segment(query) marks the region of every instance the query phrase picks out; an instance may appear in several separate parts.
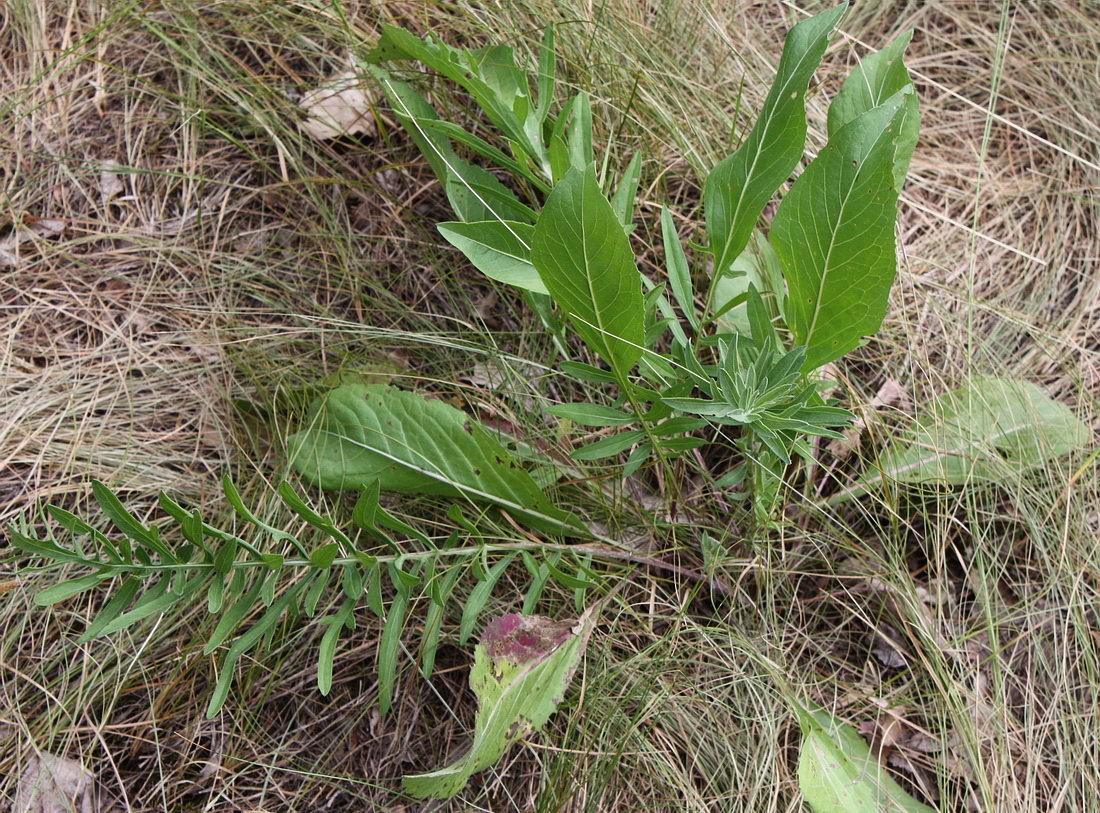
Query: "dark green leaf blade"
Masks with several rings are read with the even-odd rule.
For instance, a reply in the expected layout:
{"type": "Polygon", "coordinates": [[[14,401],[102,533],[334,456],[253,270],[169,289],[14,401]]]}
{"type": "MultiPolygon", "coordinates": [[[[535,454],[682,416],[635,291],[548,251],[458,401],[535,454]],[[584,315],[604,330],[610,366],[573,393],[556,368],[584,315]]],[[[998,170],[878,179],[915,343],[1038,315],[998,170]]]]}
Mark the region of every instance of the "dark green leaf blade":
{"type": "Polygon", "coordinates": [[[559,306],[570,315],[586,344],[605,359],[621,377],[626,375],[642,353],[644,312],[640,280],[628,238],[612,208],[598,186],[593,168],[583,171],[571,169],[550,194],[536,226],[533,240],[532,261],[548,290],[559,306]]]}
{"type": "MultiPolygon", "coordinates": [[[[847,124],[869,110],[884,103],[896,93],[912,83],[903,59],[903,54],[912,37],[912,30],[901,35],[886,47],[865,57],[848,76],[842,88],[830,105],[828,115],[828,132],[831,139],[847,124]]],[[[917,140],[921,120],[915,95],[906,102],[908,106],[899,128],[895,150],[894,167],[895,188],[901,190],[917,140]]]]}
{"type": "Polygon", "coordinates": [[[880,327],[896,272],[894,227],[897,195],[893,176],[894,144],[912,87],[908,87],[880,106],[866,112],[840,130],[796,182],[776,212],[770,237],[789,284],[785,315],[798,342],[807,348],[803,370],[812,370],[847,353],[880,327]]]}

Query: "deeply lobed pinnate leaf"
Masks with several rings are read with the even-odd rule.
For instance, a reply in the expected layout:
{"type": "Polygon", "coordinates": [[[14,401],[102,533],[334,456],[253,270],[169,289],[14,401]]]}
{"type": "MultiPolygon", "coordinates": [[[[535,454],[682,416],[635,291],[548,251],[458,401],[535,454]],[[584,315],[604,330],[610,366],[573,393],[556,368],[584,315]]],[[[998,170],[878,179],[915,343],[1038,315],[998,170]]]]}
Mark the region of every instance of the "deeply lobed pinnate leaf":
{"type": "Polygon", "coordinates": [[[432,772],[404,777],[405,790],[418,797],[448,798],[460,792],[473,774],[495,763],[512,743],[542,727],[556,709],[583,655],[594,621],[594,615],[588,612],[576,622],[562,622],[543,617],[510,613],[492,620],[487,626],[475,651],[475,662],[470,675],[470,685],[478,700],[473,743],[466,754],[448,766],[432,772]]]}

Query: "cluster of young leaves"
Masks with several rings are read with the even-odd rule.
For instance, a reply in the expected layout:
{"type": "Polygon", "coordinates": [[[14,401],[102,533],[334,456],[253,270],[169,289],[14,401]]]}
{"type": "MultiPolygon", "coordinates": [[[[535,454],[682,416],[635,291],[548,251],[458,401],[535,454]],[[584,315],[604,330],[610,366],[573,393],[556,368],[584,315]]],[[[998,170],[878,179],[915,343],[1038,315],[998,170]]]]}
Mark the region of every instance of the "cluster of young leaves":
{"type": "Polygon", "coordinates": [[[894,229],[897,197],[915,144],[919,121],[916,96],[901,57],[908,35],[860,62],[829,107],[829,142],[784,195],[767,236],[756,230],[763,210],[801,161],[806,141],[805,93],[846,7],[842,5],[797,24],[789,32],[775,78],[759,117],[737,150],[716,165],[704,183],[707,244],[695,264],[709,256],[714,272],[697,298],[692,268],[667,209],[661,217],[668,279],[658,284],[639,273],[628,239],[641,164],[635,155],[611,199],[605,195],[607,158],[597,175],[592,142],[592,116],[587,94],[577,93],[554,115],[555,71],[552,28],[548,29],[539,60],[536,95],[509,47],[461,50],[388,26],[368,61],[404,125],[438,175],[460,220],[439,225],[441,233],[489,277],[519,287],[556,334],[561,329],[549,302],[608,368],[565,361],[562,368],[585,381],[617,384],[621,396],[617,404],[564,404],[550,411],[584,426],[625,428],[573,452],[574,459],[590,462],[627,453],[623,472],[628,475],[653,457],[665,458],[709,442],[695,433],[707,425],[732,427],[744,463],[718,482],[726,486],[750,470],[756,516],[766,520],[773,510],[791,453],[809,454],[808,435],[831,435],[852,416],[821,401],[812,372],[848,352],[880,327],[895,274],[894,229]],[[506,142],[509,153],[454,124],[443,125],[427,101],[380,65],[415,60],[467,90],[506,142]],[[456,142],[507,171],[528,196],[524,203],[497,181],[489,182],[454,154],[456,142]],[[739,309],[751,317],[740,322],[728,318],[739,309]],[[678,318],[665,292],[680,306],[678,318]],[[695,389],[710,398],[690,397],[695,389]]]}
{"type": "Polygon", "coordinates": [[[269,525],[247,507],[231,480],[223,479],[224,495],[239,517],[267,542],[262,545],[204,522],[198,511],[188,511],[164,493],[158,496],[168,524],[144,524],[128,511],[116,494],[102,482],[93,482],[93,498],[118,535],[107,534],[65,509],[49,504],[45,511],[69,536],[65,545],[50,532],[41,538],[25,523],[8,527],[13,548],[56,565],[74,565],[91,571],[40,590],[35,604],[49,606],[96,588],[107,588],[107,599],[79,640],[83,642],[123,631],[141,620],[204,600],[208,613],[218,620],[202,651],[209,655],[227,646],[206,714],[214,717],[225,703],[241,657],[305,615],[323,631],[317,653],[317,686],[327,696],[332,686],[334,660],[341,631],[354,628],[362,604],[384,621],[377,658],[379,704],[384,714],[392,703],[401,639],[412,602],[424,597],[428,602],[420,642],[420,670],[426,678],[431,675],[446,613],[452,610],[460,616],[458,640],[463,646],[472,634],[498,580],[513,561],[521,560],[532,576],[523,605],[530,613],[550,579],[575,592],[578,605],[592,583],[587,565],[565,551],[481,543],[476,526],[455,507],[449,514],[457,526],[444,540],[434,540],[379,505],[379,481],[366,484],[353,512],[353,522],[363,533],[355,539],[309,505],[286,481],[277,486],[281,502],[312,531],[296,535],[269,525]],[[317,619],[318,608],[330,602],[334,594],[343,597],[337,610],[317,619]],[[463,576],[474,577],[468,594],[458,588],[463,576]],[[183,539],[170,541],[168,529],[173,528],[183,539]],[[356,543],[370,541],[369,552],[356,543]]]}

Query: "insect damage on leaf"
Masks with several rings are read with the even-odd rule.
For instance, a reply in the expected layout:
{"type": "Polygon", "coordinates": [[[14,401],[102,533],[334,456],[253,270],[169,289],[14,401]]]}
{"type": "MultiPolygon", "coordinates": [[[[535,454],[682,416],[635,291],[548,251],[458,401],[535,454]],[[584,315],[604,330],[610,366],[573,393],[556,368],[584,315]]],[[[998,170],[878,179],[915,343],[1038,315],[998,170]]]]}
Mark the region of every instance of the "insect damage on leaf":
{"type": "Polygon", "coordinates": [[[498,617],[488,624],[475,651],[475,662],[470,675],[470,684],[479,704],[472,745],[465,755],[444,768],[427,773],[404,777],[406,791],[417,797],[448,798],[460,792],[473,774],[494,764],[513,743],[545,724],[560,702],[580,662],[594,622],[594,611],[590,609],[575,623],[513,613],[498,617]]]}
{"type": "Polygon", "coordinates": [[[559,622],[540,616],[525,616],[515,613],[510,613],[489,621],[480,641],[486,649],[496,674],[498,665],[509,664],[513,666],[546,657],[567,640],[572,633],[573,624],[566,622],[559,622]]]}

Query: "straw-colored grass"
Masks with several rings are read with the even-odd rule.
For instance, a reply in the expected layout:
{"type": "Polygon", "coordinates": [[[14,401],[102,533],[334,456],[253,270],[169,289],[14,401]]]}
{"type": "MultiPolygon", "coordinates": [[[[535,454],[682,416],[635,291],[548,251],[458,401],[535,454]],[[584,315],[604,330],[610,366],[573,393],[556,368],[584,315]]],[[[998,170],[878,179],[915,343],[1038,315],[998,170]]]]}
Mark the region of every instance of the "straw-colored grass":
{"type": "MultiPolygon", "coordinates": [[[[459,42],[509,42],[529,56],[553,19],[565,77],[594,94],[598,135],[619,167],[638,149],[645,156],[638,250],[655,231],[655,212],[668,201],[684,226],[700,225],[699,178],[741,135],[761,103],[787,28],[807,13],[791,4],[672,2],[381,3],[15,0],[0,7],[0,241],[25,228],[35,232],[0,269],[0,520],[33,517],[42,500],[86,510],[92,477],[109,482],[138,514],[153,516],[157,490],[230,524],[217,482],[228,471],[268,522],[292,524],[269,487],[287,472],[281,442],[315,392],[342,371],[376,371],[504,411],[550,442],[523,360],[550,365],[554,350],[520,302],[466,267],[433,230],[448,208],[428,169],[381,105],[377,134],[321,143],[302,134],[296,98],[366,47],[382,18],[459,42]],[[495,390],[474,367],[489,360],[509,371],[508,384],[495,390]]],[[[861,728],[900,783],[941,811],[1085,811],[1100,794],[1100,640],[1100,480],[1091,460],[1064,461],[1021,481],[918,500],[885,492],[825,511],[819,499],[862,464],[823,453],[822,466],[790,501],[789,524],[763,539],[726,525],[730,508],[691,480],[677,485],[702,523],[726,530],[715,574],[734,589],[725,597],[673,572],[639,566],[601,621],[582,672],[547,731],[478,778],[456,810],[799,811],[794,771],[799,735],[782,691],[797,691],[861,728]]],[[[820,75],[827,78],[908,27],[916,31],[909,58],[924,112],[922,135],[900,209],[901,272],[884,332],[836,370],[853,404],[867,403],[892,378],[918,403],[979,373],[1033,379],[1095,424],[1100,381],[1100,16],[1085,3],[962,3],[856,3],[820,75]]],[[[366,612],[340,645],[330,697],[315,691],[316,628],[289,625],[245,665],[222,714],[203,720],[216,664],[199,653],[211,626],[201,606],[167,615],[91,645],[75,643],[101,599],[93,594],[42,610],[31,596],[60,576],[23,570],[26,559],[5,563],[0,620],[0,799],[7,800],[34,749],[81,759],[96,772],[105,799],[121,810],[424,810],[398,794],[398,776],[439,763],[464,743],[474,710],[465,682],[469,653],[455,644],[456,618],[447,618],[436,676],[426,683],[405,658],[393,712],[381,718],[373,674],[379,626],[366,612]]],[[[647,534],[648,556],[703,568],[692,526],[664,523],[660,498],[625,489],[612,527],[647,534]]],[[[886,443],[907,409],[897,405],[869,415],[863,455],[886,443]]],[[[517,566],[487,608],[515,610],[525,574],[517,566]]],[[[820,147],[830,80],[810,99],[811,143],[820,147]]],[[[450,115],[477,127],[463,98],[434,82],[436,100],[450,115]]],[[[404,501],[394,509],[443,524],[436,505],[404,501]]],[[[543,609],[569,614],[572,596],[549,590],[543,609]]],[[[310,498],[346,517],[343,500],[311,491],[310,498]]],[[[415,655],[415,619],[403,643],[415,655]]]]}

